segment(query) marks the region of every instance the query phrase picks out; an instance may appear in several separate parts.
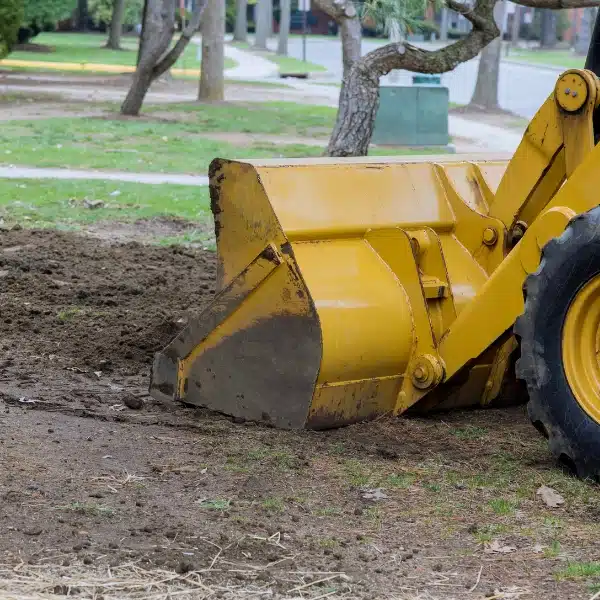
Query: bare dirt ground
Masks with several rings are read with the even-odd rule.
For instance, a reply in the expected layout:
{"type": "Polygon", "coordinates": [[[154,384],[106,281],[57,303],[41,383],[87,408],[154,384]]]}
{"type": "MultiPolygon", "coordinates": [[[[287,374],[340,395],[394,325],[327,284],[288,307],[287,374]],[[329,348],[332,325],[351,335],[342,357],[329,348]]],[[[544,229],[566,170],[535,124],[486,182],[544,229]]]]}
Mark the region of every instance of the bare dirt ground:
{"type": "Polygon", "coordinates": [[[455,413],[423,419],[386,419],[327,432],[285,432],[249,423],[238,423],[209,411],[157,404],[146,393],[152,356],[213,297],[214,254],[196,249],[118,242],[69,233],[15,230],[0,232],[0,527],[0,598],[65,598],[336,598],[420,600],[475,599],[590,599],[595,592],[593,573],[572,580],[565,569],[571,564],[587,564],[600,556],[600,496],[596,487],[570,478],[553,466],[544,443],[526,420],[523,408],[455,413]],[[552,486],[565,497],[565,504],[549,509],[535,494],[541,484],[552,486]],[[364,497],[379,487],[380,500],[364,497]]]}

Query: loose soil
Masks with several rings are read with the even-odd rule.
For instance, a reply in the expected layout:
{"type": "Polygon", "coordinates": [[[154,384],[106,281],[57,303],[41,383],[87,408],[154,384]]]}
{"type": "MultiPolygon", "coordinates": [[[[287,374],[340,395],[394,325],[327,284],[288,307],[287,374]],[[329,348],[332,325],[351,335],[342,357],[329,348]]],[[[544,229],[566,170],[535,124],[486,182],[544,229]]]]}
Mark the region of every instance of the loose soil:
{"type": "Polygon", "coordinates": [[[7,598],[167,598],[166,585],[179,598],[232,598],[561,599],[589,598],[593,581],[555,578],[568,561],[595,561],[600,554],[599,533],[600,500],[596,488],[566,477],[554,467],[546,448],[528,422],[522,409],[462,412],[424,419],[385,419],[328,432],[288,432],[240,422],[204,410],[158,404],[146,393],[152,356],[213,298],[214,254],[197,249],[100,240],[72,233],[21,230],[0,232],[0,524],[0,596],[7,598]],[[555,487],[567,498],[565,504],[551,510],[534,493],[542,482],[555,487]],[[377,502],[364,498],[365,488],[382,488],[385,496],[377,502]],[[518,499],[514,507],[491,509],[505,497],[518,499]]]}

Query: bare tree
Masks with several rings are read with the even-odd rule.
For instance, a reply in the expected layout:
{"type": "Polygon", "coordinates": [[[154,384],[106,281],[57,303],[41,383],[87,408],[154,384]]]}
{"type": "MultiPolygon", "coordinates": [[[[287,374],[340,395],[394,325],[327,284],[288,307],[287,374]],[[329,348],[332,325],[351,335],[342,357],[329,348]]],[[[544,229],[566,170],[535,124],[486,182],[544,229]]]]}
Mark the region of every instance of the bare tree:
{"type": "Polygon", "coordinates": [[[540,32],[541,42],[541,48],[554,48],[557,41],[557,20],[555,12],[551,10],[541,10],[541,28],[540,32]]]}
{"type": "Polygon", "coordinates": [[[288,41],[290,28],[291,14],[291,0],[280,0],[280,13],[279,30],[277,54],[282,55],[288,55],[288,41]]]}
{"type": "Polygon", "coordinates": [[[575,52],[579,55],[584,56],[587,54],[591,39],[592,31],[594,25],[597,9],[593,8],[585,8],[583,11],[580,31],[577,33],[575,43],[575,52]]]}
{"type": "Polygon", "coordinates": [[[515,5],[513,15],[511,30],[511,44],[514,48],[518,45],[520,33],[521,17],[521,8],[517,5],[515,5]]]}
{"type": "MultiPolygon", "coordinates": [[[[478,71],[475,88],[470,104],[471,108],[489,111],[499,109],[498,96],[498,88],[500,65],[502,46],[502,37],[498,36],[487,45],[482,50],[478,67],[478,71]]],[[[496,25],[501,29],[506,9],[506,0],[502,0],[497,2],[493,10],[493,14],[496,25]]]]}
{"type": "Polygon", "coordinates": [[[202,64],[198,96],[198,100],[213,102],[224,101],[224,45],[225,23],[225,0],[208,0],[208,2],[202,22],[202,64]]]}
{"type": "Polygon", "coordinates": [[[269,35],[269,20],[272,18],[270,12],[270,5],[269,0],[257,0],[255,7],[255,36],[254,47],[260,50],[267,50],[267,42],[269,35]]]}
{"type": "Polygon", "coordinates": [[[248,24],[247,17],[247,0],[236,0],[236,12],[233,41],[247,42],[247,37],[248,24]]]}
{"type": "Polygon", "coordinates": [[[199,0],[188,24],[175,45],[169,50],[175,30],[175,22],[176,0],[148,0],[140,43],[142,47],[141,55],[132,82],[130,89],[121,107],[121,114],[137,116],[140,110],[151,83],[172,67],[182,53],[199,26],[203,10],[206,4],[206,0],[199,0]]]}
{"type": "MultiPolygon", "coordinates": [[[[495,0],[476,0],[472,5],[455,0],[446,0],[447,7],[461,14],[471,23],[471,31],[463,38],[438,50],[428,51],[404,42],[392,43],[377,48],[354,62],[346,74],[341,91],[336,122],[327,149],[327,154],[331,156],[363,156],[367,154],[379,102],[379,79],[395,68],[422,73],[444,73],[452,70],[459,64],[474,58],[488,44],[498,36],[499,32],[493,16],[495,0]]],[[[600,0],[518,0],[518,4],[531,7],[556,9],[598,5],[600,0]]]]}
{"type": "Polygon", "coordinates": [[[120,50],[121,48],[120,44],[121,40],[125,4],[125,0],[113,0],[111,20],[108,39],[106,44],[106,48],[116,50],[120,50]]]}

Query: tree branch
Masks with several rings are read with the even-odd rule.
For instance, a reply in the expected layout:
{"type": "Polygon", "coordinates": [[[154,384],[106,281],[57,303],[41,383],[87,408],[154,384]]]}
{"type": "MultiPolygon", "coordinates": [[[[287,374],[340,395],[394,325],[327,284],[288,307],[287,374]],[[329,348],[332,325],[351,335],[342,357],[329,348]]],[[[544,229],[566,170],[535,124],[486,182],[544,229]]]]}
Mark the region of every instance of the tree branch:
{"type": "Polygon", "coordinates": [[[461,14],[472,23],[472,30],[462,39],[440,49],[433,51],[424,50],[404,42],[388,44],[370,52],[355,64],[355,68],[369,74],[377,79],[395,69],[401,69],[424,73],[441,73],[453,70],[457,65],[473,58],[490,42],[500,34],[493,17],[493,8],[496,0],[479,0],[473,8],[454,0],[448,0],[448,6],[461,14]]]}
{"type": "Polygon", "coordinates": [[[153,80],[159,77],[174,65],[193,36],[197,31],[200,25],[202,14],[207,3],[207,0],[199,0],[188,24],[173,48],[164,55],[153,68],[152,73],[153,80]]]}

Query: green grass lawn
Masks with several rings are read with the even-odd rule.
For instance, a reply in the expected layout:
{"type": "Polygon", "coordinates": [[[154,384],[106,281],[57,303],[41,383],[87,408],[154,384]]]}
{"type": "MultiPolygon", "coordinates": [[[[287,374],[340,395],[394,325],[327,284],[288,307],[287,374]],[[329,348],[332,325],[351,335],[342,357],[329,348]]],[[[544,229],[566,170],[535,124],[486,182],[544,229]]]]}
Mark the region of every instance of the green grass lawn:
{"type": "MultiPolygon", "coordinates": [[[[107,38],[106,34],[90,33],[41,33],[31,42],[53,47],[56,51],[49,53],[17,51],[10,54],[8,58],[16,60],[51,62],[66,62],[135,66],[137,58],[138,38],[133,36],[126,36],[122,38],[122,44],[123,50],[117,51],[104,48],[107,38]]],[[[175,65],[176,68],[197,69],[201,66],[198,56],[199,46],[193,43],[189,43],[184,52],[175,65]]],[[[225,68],[232,68],[238,63],[226,57],[225,62],[225,68]]]]}
{"type": "MultiPolygon", "coordinates": [[[[324,147],[312,144],[257,142],[240,145],[210,138],[210,132],[258,133],[327,139],[334,120],[335,108],[287,103],[266,103],[247,106],[227,105],[179,104],[153,107],[149,112],[160,111],[156,119],[95,118],[56,118],[27,121],[23,120],[4,122],[0,131],[0,162],[41,167],[65,167],[143,172],[173,172],[205,174],[212,158],[272,158],[321,156],[324,147]],[[167,115],[176,120],[178,112],[182,119],[168,122],[161,118],[167,115]]],[[[382,155],[427,153],[427,150],[414,150],[403,148],[376,148],[372,154],[382,155]]]]}
{"type": "MultiPolygon", "coordinates": [[[[268,103],[248,107],[237,105],[200,105],[196,104],[172,105],[167,109],[170,115],[178,111],[185,111],[187,118],[184,122],[157,120],[135,120],[115,118],[88,118],[82,119],[60,118],[5,122],[0,130],[0,161],[7,163],[50,167],[66,166],[86,168],[134,171],[205,173],[210,162],[214,157],[247,158],[314,156],[322,154],[322,147],[296,144],[278,146],[266,144],[256,144],[241,147],[219,140],[213,140],[201,135],[211,132],[240,132],[295,135],[309,135],[316,132],[326,135],[332,126],[335,111],[326,107],[319,107],[289,103],[268,103]]],[[[154,107],[164,112],[165,107],[154,107]]]]}
{"type": "Polygon", "coordinates": [[[279,66],[280,72],[293,74],[300,73],[307,73],[324,72],[327,70],[321,65],[307,61],[307,62],[291,57],[277,55],[275,52],[267,51],[254,50],[250,44],[245,42],[235,42],[231,43],[238,48],[251,51],[265,59],[275,63],[279,66]]]}
{"type": "Polygon", "coordinates": [[[570,68],[584,68],[585,57],[576,55],[570,51],[564,50],[513,50],[511,49],[507,58],[510,59],[537,64],[542,64],[559,67],[570,68]]]}
{"type": "Polygon", "coordinates": [[[34,180],[0,180],[0,216],[8,226],[18,223],[25,227],[38,228],[55,227],[59,229],[75,229],[101,221],[133,222],[139,219],[162,217],[173,217],[187,220],[198,226],[195,230],[193,226],[178,240],[171,237],[156,241],[167,243],[179,241],[202,242],[212,238],[212,217],[209,206],[209,187],[170,185],[149,185],[119,182],[34,180]],[[99,206],[94,201],[102,201],[99,206]]]}

